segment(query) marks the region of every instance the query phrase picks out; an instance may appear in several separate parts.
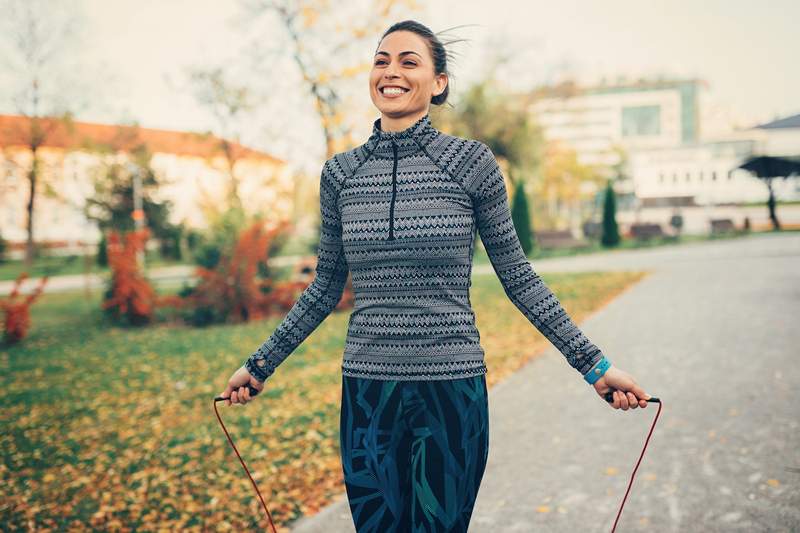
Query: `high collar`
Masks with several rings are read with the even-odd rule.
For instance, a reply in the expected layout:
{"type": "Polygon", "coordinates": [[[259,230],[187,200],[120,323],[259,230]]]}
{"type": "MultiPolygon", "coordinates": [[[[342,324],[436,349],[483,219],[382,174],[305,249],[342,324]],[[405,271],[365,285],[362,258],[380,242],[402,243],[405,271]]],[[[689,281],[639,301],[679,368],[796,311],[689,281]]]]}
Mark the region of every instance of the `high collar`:
{"type": "Polygon", "coordinates": [[[396,149],[398,157],[410,155],[418,151],[437,135],[438,131],[432,126],[429,113],[427,113],[408,127],[399,131],[384,131],[380,129],[381,119],[376,119],[373,123],[372,133],[365,145],[368,151],[378,157],[393,158],[396,149]]]}

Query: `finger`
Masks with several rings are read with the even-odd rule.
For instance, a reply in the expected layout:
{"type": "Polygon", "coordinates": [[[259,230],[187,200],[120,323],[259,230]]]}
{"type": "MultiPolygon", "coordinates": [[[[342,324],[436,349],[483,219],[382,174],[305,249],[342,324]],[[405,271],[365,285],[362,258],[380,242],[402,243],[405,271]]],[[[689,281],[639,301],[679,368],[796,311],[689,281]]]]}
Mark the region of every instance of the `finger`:
{"type": "Polygon", "coordinates": [[[244,387],[240,386],[238,392],[238,397],[240,401],[241,404],[245,404],[246,402],[245,396],[244,387]]]}
{"type": "Polygon", "coordinates": [[[627,396],[629,403],[631,409],[634,409],[638,407],[638,400],[635,395],[631,392],[627,392],[627,396]]]}
{"type": "Polygon", "coordinates": [[[620,391],[620,401],[621,409],[625,411],[627,411],[629,407],[628,402],[627,396],[624,392],[620,391]]]}
{"type": "Polygon", "coordinates": [[[614,400],[613,405],[615,409],[620,409],[621,407],[620,397],[618,389],[613,392],[613,396],[614,400]]]}
{"type": "Polygon", "coordinates": [[[233,390],[231,394],[231,399],[233,404],[237,404],[239,402],[238,398],[238,394],[237,390],[233,390]]]}
{"type": "Polygon", "coordinates": [[[249,387],[245,386],[243,388],[246,400],[246,402],[249,402],[251,400],[250,391],[249,387]]]}

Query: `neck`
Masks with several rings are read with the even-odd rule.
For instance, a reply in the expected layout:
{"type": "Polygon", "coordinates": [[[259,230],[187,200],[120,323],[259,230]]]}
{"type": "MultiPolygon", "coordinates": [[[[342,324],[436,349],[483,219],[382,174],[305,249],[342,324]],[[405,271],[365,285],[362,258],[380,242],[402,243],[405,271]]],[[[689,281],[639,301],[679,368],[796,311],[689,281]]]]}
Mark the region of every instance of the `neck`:
{"type": "Polygon", "coordinates": [[[380,129],[385,132],[398,132],[406,129],[428,113],[428,109],[423,109],[422,111],[412,115],[408,115],[396,118],[390,117],[382,113],[380,121],[380,129]]]}
{"type": "Polygon", "coordinates": [[[384,131],[381,126],[382,117],[375,119],[372,128],[372,133],[365,145],[368,152],[373,154],[377,157],[391,157],[409,155],[416,152],[438,135],[438,131],[431,124],[429,114],[425,113],[417,118],[413,122],[406,124],[404,128],[396,131],[384,131]]]}

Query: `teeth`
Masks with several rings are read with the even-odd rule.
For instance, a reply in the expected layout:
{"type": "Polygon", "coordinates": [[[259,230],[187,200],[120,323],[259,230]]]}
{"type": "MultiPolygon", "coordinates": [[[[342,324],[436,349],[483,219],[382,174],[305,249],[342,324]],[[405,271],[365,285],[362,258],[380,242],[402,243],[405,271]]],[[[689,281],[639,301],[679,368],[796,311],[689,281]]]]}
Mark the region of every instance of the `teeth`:
{"type": "Polygon", "coordinates": [[[382,91],[383,91],[384,94],[401,94],[407,91],[405,90],[400,88],[390,87],[384,87],[382,91]]]}

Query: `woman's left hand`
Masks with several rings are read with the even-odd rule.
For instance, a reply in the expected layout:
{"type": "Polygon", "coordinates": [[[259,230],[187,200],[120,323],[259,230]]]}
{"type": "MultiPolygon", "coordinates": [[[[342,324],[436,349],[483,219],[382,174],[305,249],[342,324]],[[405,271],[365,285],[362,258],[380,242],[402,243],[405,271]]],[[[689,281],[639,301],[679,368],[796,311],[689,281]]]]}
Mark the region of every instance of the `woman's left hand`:
{"type": "Polygon", "coordinates": [[[616,367],[612,364],[600,379],[593,384],[594,388],[605,402],[605,396],[610,390],[615,389],[613,394],[614,402],[609,404],[612,408],[625,410],[634,409],[639,406],[643,408],[647,407],[647,399],[652,398],[636,382],[634,378],[629,374],[616,367]]]}

